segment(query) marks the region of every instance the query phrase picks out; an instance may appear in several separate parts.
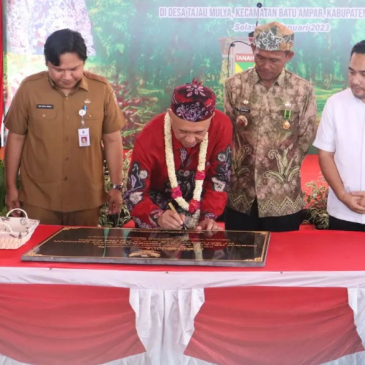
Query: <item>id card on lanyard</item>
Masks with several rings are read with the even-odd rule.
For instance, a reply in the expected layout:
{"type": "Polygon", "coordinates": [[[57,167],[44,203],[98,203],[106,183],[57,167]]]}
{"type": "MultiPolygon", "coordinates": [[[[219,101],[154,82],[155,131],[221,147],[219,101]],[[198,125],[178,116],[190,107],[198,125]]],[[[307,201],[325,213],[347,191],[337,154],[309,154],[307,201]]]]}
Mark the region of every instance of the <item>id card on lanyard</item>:
{"type": "Polygon", "coordinates": [[[89,147],[90,145],[90,135],[89,128],[86,128],[85,124],[84,117],[86,114],[87,108],[85,104],[82,110],[81,108],[79,111],[79,115],[81,116],[81,125],[82,127],[78,129],[78,133],[79,147],[89,147]]]}

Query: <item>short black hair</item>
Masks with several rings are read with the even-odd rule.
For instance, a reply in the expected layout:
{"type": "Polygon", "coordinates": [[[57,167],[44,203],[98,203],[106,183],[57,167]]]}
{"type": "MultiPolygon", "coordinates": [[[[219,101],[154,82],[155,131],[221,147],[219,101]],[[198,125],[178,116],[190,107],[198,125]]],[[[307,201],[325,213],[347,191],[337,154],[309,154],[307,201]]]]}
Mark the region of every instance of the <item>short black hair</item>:
{"type": "Polygon", "coordinates": [[[363,40],[354,45],[351,51],[351,56],[354,54],[352,53],[365,54],[365,40],[363,40]]]}
{"type": "Polygon", "coordinates": [[[60,56],[65,53],[76,53],[81,60],[85,62],[87,58],[87,48],[85,42],[83,38],[79,32],[68,29],[64,29],[53,32],[47,39],[44,46],[44,53],[46,62],[50,62],[55,66],[60,66],[60,56]]]}

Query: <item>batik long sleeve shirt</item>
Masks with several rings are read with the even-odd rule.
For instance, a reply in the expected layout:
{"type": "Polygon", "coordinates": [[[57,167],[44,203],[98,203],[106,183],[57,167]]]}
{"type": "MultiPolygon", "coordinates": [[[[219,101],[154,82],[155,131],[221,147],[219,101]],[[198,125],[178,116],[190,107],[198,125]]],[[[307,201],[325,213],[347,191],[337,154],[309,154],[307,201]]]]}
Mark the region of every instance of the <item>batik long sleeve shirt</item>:
{"type": "Polygon", "coordinates": [[[225,110],[233,125],[233,152],[231,185],[228,197],[228,206],[237,211],[248,214],[255,199],[257,198],[259,217],[280,216],[293,214],[302,209],[303,205],[300,176],[300,166],[314,139],[317,127],[317,111],[315,94],[312,85],[306,80],[284,69],[272,86],[268,89],[263,85],[255,69],[253,68],[227,79],[225,86],[225,110]]]}
{"type": "MultiPolygon", "coordinates": [[[[136,139],[132,155],[129,173],[127,191],[125,195],[125,200],[136,226],[142,228],[156,228],[158,218],[168,207],[168,203],[173,202],[171,195],[171,187],[168,176],[165,155],[164,128],[164,114],[160,114],[148,123],[136,139]]],[[[206,175],[203,186],[200,220],[207,218],[216,219],[224,210],[227,200],[227,191],[229,184],[231,169],[232,125],[228,117],[223,113],[216,110],[208,132],[209,137],[206,160],[206,175]]],[[[195,174],[197,169],[200,144],[192,148],[186,148],[178,141],[172,132],[172,141],[176,174],[183,197],[188,202],[192,199],[195,186],[195,174]]],[[[180,213],[187,214],[175,203],[175,207],[180,213]]]]}

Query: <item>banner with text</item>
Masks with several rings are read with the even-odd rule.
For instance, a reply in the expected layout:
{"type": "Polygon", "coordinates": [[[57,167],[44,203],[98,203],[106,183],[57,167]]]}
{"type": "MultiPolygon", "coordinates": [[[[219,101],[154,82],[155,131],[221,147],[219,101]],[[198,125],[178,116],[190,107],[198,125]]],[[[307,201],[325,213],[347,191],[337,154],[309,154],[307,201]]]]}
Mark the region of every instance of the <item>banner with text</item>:
{"type": "Polygon", "coordinates": [[[46,2],[42,0],[6,0],[4,14],[7,32],[5,45],[4,80],[5,101],[8,107],[22,79],[31,74],[45,69],[43,53],[43,48],[46,37],[55,30],[67,27],[82,32],[87,45],[89,56],[86,65],[86,69],[107,77],[113,85],[120,105],[129,122],[124,132],[126,145],[132,146],[135,136],[147,121],[168,107],[173,87],[198,77],[218,95],[218,108],[223,109],[223,84],[228,74],[241,71],[254,65],[250,47],[240,52],[236,41],[249,39],[249,33],[253,31],[256,25],[276,20],[285,24],[295,32],[294,57],[287,66],[290,70],[307,79],[315,86],[320,115],[327,97],[347,87],[347,71],[351,47],[365,37],[363,31],[365,24],[365,3],[361,0],[328,1],[324,0],[292,0],[290,8],[285,0],[271,0],[261,1],[262,7],[255,1],[244,0],[227,2],[222,0],[187,0],[183,2],[179,0],[51,0],[46,2]]]}

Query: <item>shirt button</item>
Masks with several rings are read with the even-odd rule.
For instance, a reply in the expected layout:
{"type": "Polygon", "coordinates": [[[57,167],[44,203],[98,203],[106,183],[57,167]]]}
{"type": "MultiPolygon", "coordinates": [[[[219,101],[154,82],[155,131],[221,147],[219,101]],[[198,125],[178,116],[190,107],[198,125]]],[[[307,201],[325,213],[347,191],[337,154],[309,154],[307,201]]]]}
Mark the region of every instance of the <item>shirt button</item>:
{"type": "Polygon", "coordinates": [[[68,97],[65,97],[65,100],[68,100],[68,97]]]}
{"type": "Polygon", "coordinates": [[[45,116],[46,118],[46,114],[42,114],[43,119],[45,116]]]}
{"type": "Polygon", "coordinates": [[[69,116],[67,116],[66,118],[68,121],[69,117],[69,116]]]}
{"type": "Polygon", "coordinates": [[[67,181],[68,179],[68,177],[65,177],[64,180],[67,181]]]}
{"type": "Polygon", "coordinates": [[[68,141],[69,141],[69,137],[65,137],[65,140],[68,141]]]}

